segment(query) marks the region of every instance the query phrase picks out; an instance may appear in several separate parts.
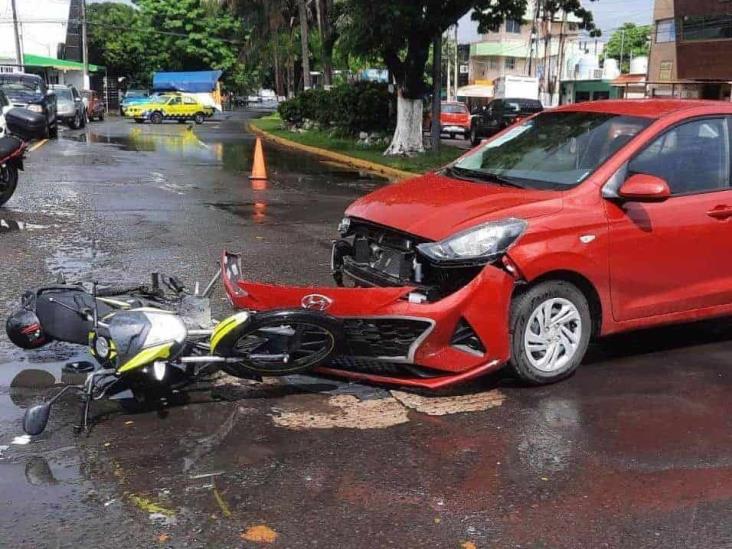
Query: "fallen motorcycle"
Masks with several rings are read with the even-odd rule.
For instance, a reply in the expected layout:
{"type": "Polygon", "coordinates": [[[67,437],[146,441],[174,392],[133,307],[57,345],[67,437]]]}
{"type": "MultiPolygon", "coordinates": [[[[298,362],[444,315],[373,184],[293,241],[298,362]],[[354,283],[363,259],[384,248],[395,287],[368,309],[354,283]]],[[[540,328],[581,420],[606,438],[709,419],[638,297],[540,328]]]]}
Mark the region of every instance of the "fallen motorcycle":
{"type": "Polygon", "coordinates": [[[7,320],[6,330],[11,341],[22,348],[35,349],[55,340],[87,345],[100,367],[87,374],[84,384],[66,386],[51,399],[27,410],[23,422],[24,431],[31,436],[42,433],[48,422],[52,404],[70,390],[81,394],[80,430],[88,430],[91,403],[121,389],[129,389],[138,400],[150,400],[183,388],[221,369],[232,376],[248,379],[260,379],[264,376],[279,376],[307,371],[327,361],[341,344],[340,322],[322,312],[299,309],[286,309],[255,313],[242,311],[218,323],[211,322],[208,300],[219,275],[213,278],[203,292],[191,292],[176,279],[153,274],[151,285],[121,288],[63,283],[28,292],[23,296],[22,307],[7,320]]]}
{"type": "Polygon", "coordinates": [[[41,114],[29,111],[25,109],[14,108],[7,111],[5,115],[7,134],[0,139],[0,207],[4,205],[13,195],[16,189],[19,177],[19,171],[23,171],[23,160],[28,147],[28,141],[32,139],[42,137],[41,128],[45,130],[45,117],[41,114]]]}

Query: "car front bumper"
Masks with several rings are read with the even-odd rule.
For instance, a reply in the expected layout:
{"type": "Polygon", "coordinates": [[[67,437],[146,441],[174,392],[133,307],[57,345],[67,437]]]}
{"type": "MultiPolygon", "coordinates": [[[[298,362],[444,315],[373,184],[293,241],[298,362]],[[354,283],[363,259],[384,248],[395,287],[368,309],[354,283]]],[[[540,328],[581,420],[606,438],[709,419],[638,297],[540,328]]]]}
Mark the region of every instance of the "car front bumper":
{"type": "Polygon", "coordinates": [[[242,279],[240,256],[225,252],[222,261],[222,280],[227,295],[234,308],[258,311],[286,308],[311,308],[310,303],[327,304],[324,312],[343,321],[347,344],[347,353],[317,370],[323,373],[377,383],[436,389],[471,379],[497,369],[508,360],[510,350],[508,321],[510,303],[515,281],[506,271],[493,266],[487,266],[470,282],[460,290],[438,301],[426,302],[416,287],[404,286],[360,288],[284,286],[249,282],[242,279]],[[463,344],[470,339],[471,345],[463,344]]]}

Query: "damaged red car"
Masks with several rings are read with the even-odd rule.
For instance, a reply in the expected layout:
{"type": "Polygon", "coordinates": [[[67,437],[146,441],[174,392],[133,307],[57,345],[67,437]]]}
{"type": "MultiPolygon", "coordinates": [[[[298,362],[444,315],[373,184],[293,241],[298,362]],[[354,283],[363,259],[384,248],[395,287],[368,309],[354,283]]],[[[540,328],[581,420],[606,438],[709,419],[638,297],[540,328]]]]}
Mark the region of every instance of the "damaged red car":
{"type": "Polygon", "coordinates": [[[343,350],[320,371],[367,381],[437,389],[508,366],[519,378],[536,385],[565,379],[579,367],[592,338],[618,332],[732,314],[732,191],[730,184],[732,125],[732,105],[722,102],[642,100],[638,101],[606,101],[566,106],[542,113],[509,128],[439,172],[384,187],[352,203],[340,225],[341,239],[333,244],[332,267],[338,287],[285,287],[243,281],[237,256],[225,254],[222,279],[235,307],[258,311],[282,308],[304,308],[321,312],[339,321],[344,339],[343,350]]]}

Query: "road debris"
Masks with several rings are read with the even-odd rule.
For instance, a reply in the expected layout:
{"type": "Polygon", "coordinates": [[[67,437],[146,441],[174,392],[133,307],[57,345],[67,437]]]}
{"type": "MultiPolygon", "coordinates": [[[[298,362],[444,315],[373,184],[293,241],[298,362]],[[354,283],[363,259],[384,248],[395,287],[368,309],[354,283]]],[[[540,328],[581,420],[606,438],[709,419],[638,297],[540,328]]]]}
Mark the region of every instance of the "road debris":
{"type": "Polygon", "coordinates": [[[256,525],[251,527],[250,527],[241,534],[241,539],[248,541],[259,543],[272,543],[277,539],[278,535],[273,529],[265,525],[256,525]]]}

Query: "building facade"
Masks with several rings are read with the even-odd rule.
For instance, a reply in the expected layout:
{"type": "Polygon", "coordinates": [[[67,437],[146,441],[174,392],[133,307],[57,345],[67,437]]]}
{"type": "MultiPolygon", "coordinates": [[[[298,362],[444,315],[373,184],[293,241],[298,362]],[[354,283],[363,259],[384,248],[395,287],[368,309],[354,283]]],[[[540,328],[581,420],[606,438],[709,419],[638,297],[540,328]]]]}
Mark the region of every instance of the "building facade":
{"type": "Polygon", "coordinates": [[[481,36],[479,40],[470,44],[470,57],[468,67],[468,84],[491,86],[496,78],[508,75],[538,77],[544,104],[556,104],[559,93],[559,82],[567,77],[570,72],[574,70],[577,58],[583,53],[585,44],[581,43],[578,20],[571,16],[557,15],[552,23],[544,23],[535,20],[534,16],[529,9],[522,21],[506,20],[498,30],[481,36]]]}
{"type": "MultiPolygon", "coordinates": [[[[79,89],[89,88],[89,83],[84,83],[83,78],[81,31],[81,0],[16,0],[17,18],[23,60],[17,59],[11,0],[0,0],[0,72],[10,72],[22,70],[42,74],[49,83],[73,85],[79,89]]],[[[98,73],[100,79],[103,74],[103,68],[90,65],[90,71],[98,73]]]]}
{"type": "Polygon", "coordinates": [[[648,76],[650,94],[657,96],[670,96],[690,98],[719,99],[730,100],[732,76],[732,3],[728,0],[654,0],[654,26],[648,76]]]}

